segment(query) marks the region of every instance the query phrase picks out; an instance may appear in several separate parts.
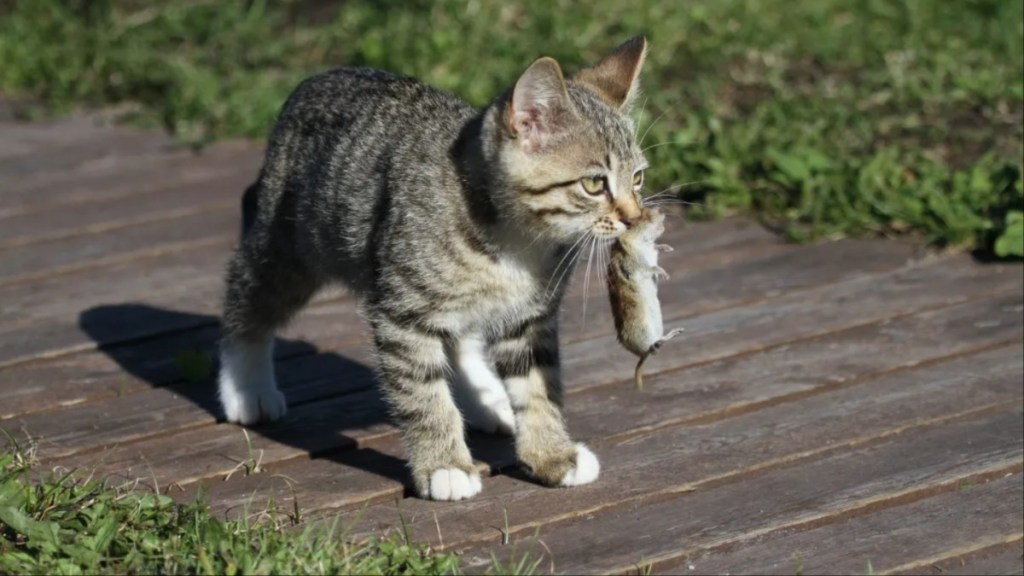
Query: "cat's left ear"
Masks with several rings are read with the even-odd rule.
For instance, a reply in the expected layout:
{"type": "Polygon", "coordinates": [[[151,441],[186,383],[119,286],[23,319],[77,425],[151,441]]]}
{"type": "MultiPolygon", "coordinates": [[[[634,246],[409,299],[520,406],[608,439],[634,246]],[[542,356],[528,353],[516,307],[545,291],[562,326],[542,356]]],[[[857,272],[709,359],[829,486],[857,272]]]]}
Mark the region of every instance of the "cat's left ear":
{"type": "Polygon", "coordinates": [[[506,120],[511,133],[521,141],[525,150],[534,152],[543,148],[564,130],[575,115],[561,69],[556,61],[548,56],[535,61],[521,76],[514,87],[506,120]]]}
{"type": "Polygon", "coordinates": [[[628,110],[634,101],[639,89],[638,78],[646,57],[647,43],[645,36],[639,35],[629,39],[592,67],[581,70],[573,76],[573,80],[587,87],[615,109],[628,110]]]}

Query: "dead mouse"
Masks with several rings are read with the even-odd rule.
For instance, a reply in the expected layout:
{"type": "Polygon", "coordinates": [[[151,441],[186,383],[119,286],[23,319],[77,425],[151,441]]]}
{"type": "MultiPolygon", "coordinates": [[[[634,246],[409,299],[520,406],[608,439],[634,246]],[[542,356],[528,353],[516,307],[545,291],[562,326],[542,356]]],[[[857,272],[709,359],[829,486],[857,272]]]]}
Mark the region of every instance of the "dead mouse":
{"type": "Polygon", "coordinates": [[[657,295],[657,280],[668,278],[668,273],[657,264],[658,252],[673,250],[670,246],[654,243],[664,231],[665,214],[656,208],[643,209],[639,222],[620,236],[612,247],[607,277],[610,300],[619,342],[628,350],[640,357],[635,370],[635,383],[638,390],[643,386],[642,369],[646,359],[655,354],[665,342],[679,334],[682,330],[676,329],[664,334],[661,310],[657,295]]]}

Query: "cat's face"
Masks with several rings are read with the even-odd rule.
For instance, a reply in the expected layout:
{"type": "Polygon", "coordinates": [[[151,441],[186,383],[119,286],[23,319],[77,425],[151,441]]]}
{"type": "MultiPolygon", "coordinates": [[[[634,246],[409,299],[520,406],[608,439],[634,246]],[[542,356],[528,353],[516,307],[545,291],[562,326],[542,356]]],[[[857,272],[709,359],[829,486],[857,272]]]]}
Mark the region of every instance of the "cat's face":
{"type": "Polygon", "coordinates": [[[600,239],[615,239],[640,220],[642,204],[641,192],[647,163],[636,141],[636,130],[627,110],[636,92],[636,78],[643,60],[646,43],[641,37],[629,41],[599,63],[565,80],[555,60],[541,59],[534,63],[518,81],[505,111],[508,135],[499,158],[515,193],[521,219],[537,233],[560,241],[571,242],[592,235],[600,239]]]}

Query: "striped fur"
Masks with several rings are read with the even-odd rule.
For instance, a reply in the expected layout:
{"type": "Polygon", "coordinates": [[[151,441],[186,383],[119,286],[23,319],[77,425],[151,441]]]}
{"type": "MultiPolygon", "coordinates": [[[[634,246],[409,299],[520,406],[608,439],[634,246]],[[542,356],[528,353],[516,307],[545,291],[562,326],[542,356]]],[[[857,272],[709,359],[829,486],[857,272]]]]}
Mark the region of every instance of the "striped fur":
{"type": "MultiPolygon", "coordinates": [[[[516,431],[519,460],[545,484],[577,484],[597,477],[597,462],[589,451],[573,444],[562,420],[557,311],[576,253],[589,237],[615,239],[640,212],[639,197],[632,184],[636,171],[646,167],[629,116],[596,86],[618,86],[614,94],[634,94],[638,61],[607,69],[632,71],[632,76],[577,83],[563,77],[553,60],[543,59],[526,71],[515,87],[479,111],[456,97],[405,77],[368,69],[340,69],[309,78],[289,97],[272,132],[259,179],[246,194],[243,238],[227,270],[220,392],[229,420],[250,424],[284,412],[272,374],[253,379],[246,370],[233,368],[248,357],[265,359],[271,337],[322,285],[339,280],[360,296],[363,312],[372,327],[384,393],[403,434],[415,487],[422,496],[447,500],[471,496],[480,488],[464,438],[463,420],[452,396],[453,381],[474,377],[493,396],[496,381],[504,384],[514,423],[495,428],[516,431]],[[607,188],[596,195],[581,187],[581,177],[603,177],[607,188]],[[584,454],[591,471],[576,470],[584,454]],[[232,351],[247,350],[244,359],[232,351]]],[[[636,40],[608,58],[638,58],[636,40]]],[[[473,385],[457,394],[462,402],[472,402],[473,385]]],[[[480,414],[485,407],[463,406],[464,414],[480,414]]]]}

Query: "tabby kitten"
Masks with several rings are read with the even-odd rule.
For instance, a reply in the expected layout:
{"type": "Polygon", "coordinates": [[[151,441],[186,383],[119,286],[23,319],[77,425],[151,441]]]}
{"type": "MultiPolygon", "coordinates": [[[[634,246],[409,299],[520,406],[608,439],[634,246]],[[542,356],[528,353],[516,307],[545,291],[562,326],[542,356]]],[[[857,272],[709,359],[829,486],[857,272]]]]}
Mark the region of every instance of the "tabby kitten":
{"type": "Polygon", "coordinates": [[[569,486],[595,481],[599,462],[586,445],[573,443],[563,420],[557,314],[575,252],[590,239],[613,240],[638,220],[641,210],[640,188],[645,164],[629,115],[646,50],[646,39],[636,36],[593,66],[565,79],[555,59],[539,58],[520,77],[513,88],[480,111],[458,98],[405,77],[368,69],[339,69],[304,80],[286,102],[271,135],[260,176],[243,199],[243,238],[227,268],[219,393],[228,420],[247,425],[284,416],[287,402],[275,383],[272,359],[273,334],[325,284],[338,279],[360,296],[362,312],[372,326],[383,392],[402,433],[415,488],[423,498],[457,500],[476,495],[482,487],[464,438],[464,424],[486,431],[515,434],[517,458],[542,484],[569,486]]]}

